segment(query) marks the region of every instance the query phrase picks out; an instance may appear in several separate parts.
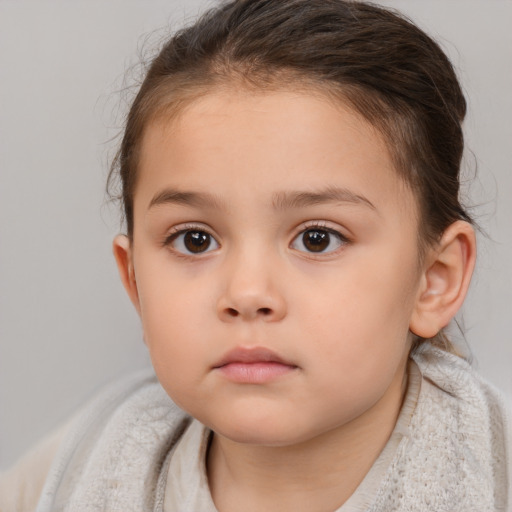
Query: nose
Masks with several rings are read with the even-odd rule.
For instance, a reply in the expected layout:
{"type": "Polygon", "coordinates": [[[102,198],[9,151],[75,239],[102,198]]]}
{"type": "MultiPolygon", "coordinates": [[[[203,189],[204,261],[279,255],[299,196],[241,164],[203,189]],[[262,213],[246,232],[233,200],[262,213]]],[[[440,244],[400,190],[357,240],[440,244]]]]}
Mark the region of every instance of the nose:
{"type": "Polygon", "coordinates": [[[276,270],[263,256],[257,258],[253,255],[252,257],[240,258],[236,261],[226,262],[226,271],[221,294],[218,301],[217,308],[219,318],[224,322],[261,320],[268,322],[275,322],[285,318],[287,307],[282,288],[277,281],[276,270]]]}

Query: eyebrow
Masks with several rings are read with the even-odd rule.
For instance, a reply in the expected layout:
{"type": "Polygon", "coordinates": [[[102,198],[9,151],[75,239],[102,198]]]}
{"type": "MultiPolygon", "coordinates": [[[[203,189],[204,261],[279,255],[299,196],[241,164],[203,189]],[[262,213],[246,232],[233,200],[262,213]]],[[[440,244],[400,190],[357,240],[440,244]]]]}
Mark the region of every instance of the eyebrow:
{"type": "MultiPolygon", "coordinates": [[[[377,210],[373,203],[364,196],[357,194],[346,188],[334,187],[329,187],[316,191],[293,191],[279,192],[275,194],[272,201],[273,209],[280,210],[295,209],[329,203],[345,203],[360,204],[366,206],[375,211],[377,210]]],[[[223,200],[213,194],[205,192],[201,192],[181,191],[169,188],[157,193],[152,199],[148,207],[148,210],[156,206],[168,204],[175,204],[196,207],[207,207],[213,209],[225,209],[225,204],[223,200]]]]}
{"type": "Polygon", "coordinates": [[[305,207],[328,203],[345,203],[360,204],[368,207],[377,212],[377,209],[370,200],[363,196],[355,193],[349,189],[336,187],[328,187],[318,191],[303,191],[281,192],[276,194],[273,201],[274,209],[281,210],[305,207]]]}
{"type": "Polygon", "coordinates": [[[222,200],[214,195],[209,193],[197,192],[181,191],[173,189],[166,189],[154,195],[148,207],[148,210],[156,206],[168,204],[174,204],[199,207],[198,206],[208,207],[214,209],[224,209],[224,204],[222,200]]]}

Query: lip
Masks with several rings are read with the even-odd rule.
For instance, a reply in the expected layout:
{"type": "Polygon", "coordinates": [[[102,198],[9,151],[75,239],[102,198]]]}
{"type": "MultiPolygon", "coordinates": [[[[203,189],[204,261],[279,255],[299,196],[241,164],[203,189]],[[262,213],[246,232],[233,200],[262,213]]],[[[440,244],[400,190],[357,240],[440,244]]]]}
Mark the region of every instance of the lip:
{"type": "Polygon", "coordinates": [[[268,349],[262,347],[248,348],[238,347],[224,355],[219,362],[214,365],[213,369],[219,371],[225,378],[236,383],[261,384],[275,380],[283,377],[297,369],[297,365],[284,359],[274,352],[268,349]]]}

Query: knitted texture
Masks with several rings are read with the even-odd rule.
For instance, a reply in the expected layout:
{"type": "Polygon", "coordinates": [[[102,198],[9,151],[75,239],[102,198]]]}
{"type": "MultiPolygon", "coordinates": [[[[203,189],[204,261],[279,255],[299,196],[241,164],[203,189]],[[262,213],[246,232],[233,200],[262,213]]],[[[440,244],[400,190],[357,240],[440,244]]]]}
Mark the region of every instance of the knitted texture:
{"type": "Polygon", "coordinates": [[[189,417],[172,402],[151,372],[145,371],[107,389],[85,409],[57,455],[47,480],[36,512],[144,512],[153,510],[164,501],[157,493],[160,472],[167,454],[179,438],[189,421],[189,417]]]}
{"type": "Polygon", "coordinates": [[[414,356],[423,376],[420,397],[408,431],[404,436],[380,486],[374,501],[368,512],[398,511],[475,512],[507,511],[508,477],[507,462],[509,446],[509,426],[504,403],[498,392],[476,374],[466,361],[425,344],[414,356]]]}

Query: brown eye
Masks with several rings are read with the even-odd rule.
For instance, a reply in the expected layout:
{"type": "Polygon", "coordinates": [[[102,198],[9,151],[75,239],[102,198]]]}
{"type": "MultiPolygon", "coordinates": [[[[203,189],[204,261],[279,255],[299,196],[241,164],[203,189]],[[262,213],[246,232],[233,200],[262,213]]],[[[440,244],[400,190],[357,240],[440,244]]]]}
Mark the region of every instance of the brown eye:
{"type": "Polygon", "coordinates": [[[316,253],[326,253],[334,251],[343,245],[347,240],[339,233],[327,229],[313,228],[315,229],[310,228],[299,234],[294,240],[291,245],[294,249],[305,252],[316,253]]]}
{"type": "Polygon", "coordinates": [[[327,231],[313,230],[308,230],[303,234],[302,238],[304,246],[311,252],[322,252],[329,246],[330,240],[330,235],[327,231]]]}
{"type": "Polygon", "coordinates": [[[220,246],[215,239],[207,232],[200,230],[185,230],[172,235],[169,241],[169,245],[171,245],[174,250],[184,254],[198,254],[207,252],[216,249],[220,246]]]}

